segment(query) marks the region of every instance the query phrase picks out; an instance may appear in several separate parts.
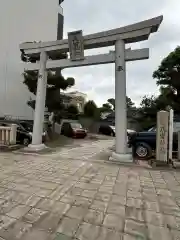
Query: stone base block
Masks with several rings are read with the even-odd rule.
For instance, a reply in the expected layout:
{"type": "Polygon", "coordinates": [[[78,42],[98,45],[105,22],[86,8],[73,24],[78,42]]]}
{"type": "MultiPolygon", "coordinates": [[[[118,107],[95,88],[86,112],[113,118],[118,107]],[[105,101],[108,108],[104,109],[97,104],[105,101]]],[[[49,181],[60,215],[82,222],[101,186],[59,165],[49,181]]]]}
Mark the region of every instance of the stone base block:
{"type": "Polygon", "coordinates": [[[30,144],[30,145],[27,146],[29,147],[24,148],[24,151],[31,152],[38,152],[44,150],[48,148],[45,144],[41,144],[37,145],[30,144]]]}
{"type": "Polygon", "coordinates": [[[113,152],[111,157],[108,159],[111,161],[119,162],[126,163],[133,163],[133,159],[132,154],[128,153],[124,154],[120,154],[113,152]]]}

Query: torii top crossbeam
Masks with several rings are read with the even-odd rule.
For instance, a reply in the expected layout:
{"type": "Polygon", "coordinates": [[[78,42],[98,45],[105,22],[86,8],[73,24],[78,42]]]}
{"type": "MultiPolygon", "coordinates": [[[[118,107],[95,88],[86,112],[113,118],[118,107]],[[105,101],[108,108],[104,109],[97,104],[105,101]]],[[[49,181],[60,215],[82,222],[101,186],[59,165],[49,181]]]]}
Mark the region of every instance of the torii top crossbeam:
{"type": "MultiPolygon", "coordinates": [[[[89,49],[103,47],[110,46],[114,45],[116,40],[118,39],[122,39],[126,43],[131,43],[146,40],[148,39],[150,34],[157,31],[163,19],[163,16],[159,16],[154,18],[140,22],[130,25],[127,26],[114,29],[84,36],[84,49],[89,49]]],[[[63,40],[53,41],[48,42],[30,43],[24,43],[20,44],[20,50],[24,50],[25,54],[31,55],[32,54],[38,54],[43,50],[50,54],[50,53],[55,51],[64,52],[68,52],[69,50],[68,39],[63,40]]]]}

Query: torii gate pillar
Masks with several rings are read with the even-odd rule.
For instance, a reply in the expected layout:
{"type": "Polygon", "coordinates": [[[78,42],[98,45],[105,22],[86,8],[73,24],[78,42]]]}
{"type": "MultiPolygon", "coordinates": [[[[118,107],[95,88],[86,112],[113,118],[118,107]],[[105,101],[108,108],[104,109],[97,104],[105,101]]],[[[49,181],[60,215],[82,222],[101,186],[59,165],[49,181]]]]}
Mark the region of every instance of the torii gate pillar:
{"type": "Polygon", "coordinates": [[[47,53],[44,51],[43,50],[40,54],[40,65],[38,77],[37,87],[36,100],[36,104],[34,118],[33,132],[32,139],[32,144],[28,146],[29,150],[35,151],[39,151],[45,148],[45,146],[42,142],[43,127],[44,119],[45,101],[46,97],[47,77],[46,65],[47,61],[47,53]]]}
{"type": "Polygon", "coordinates": [[[125,44],[123,40],[117,40],[115,44],[115,120],[116,136],[115,147],[115,151],[110,158],[110,160],[125,161],[125,162],[130,161],[132,162],[132,154],[128,154],[127,151],[127,122],[126,91],[126,73],[125,52],[125,44]]]}

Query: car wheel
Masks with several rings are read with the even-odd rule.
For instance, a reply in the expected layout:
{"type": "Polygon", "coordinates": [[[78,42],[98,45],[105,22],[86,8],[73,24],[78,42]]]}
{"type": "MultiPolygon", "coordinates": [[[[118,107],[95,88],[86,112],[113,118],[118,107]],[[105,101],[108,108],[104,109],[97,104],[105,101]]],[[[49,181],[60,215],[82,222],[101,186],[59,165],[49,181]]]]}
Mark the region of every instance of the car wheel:
{"type": "Polygon", "coordinates": [[[110,136],[115,137],[115,133],[113,131],[112,133],[111,131],[110,136]]]}
{"type": "Polygon", "coordinates": [[[99,134],[103,134],[100,128],[98,132],[99,134]]]}
{"type": "Polygon", "coordinates": [[[30,142],[29,138],[24,138],[23,140],[23,144],[24,146],[28,146],[30,143],[30,142]]]}
{"type": "Polygon", "coordinates": [[[135,148],[135,154],[137,158],[145,160],[150,158],[152,155],[152,150],[150,146],[148,144],[144,143],[138,143],[135,148]]]}

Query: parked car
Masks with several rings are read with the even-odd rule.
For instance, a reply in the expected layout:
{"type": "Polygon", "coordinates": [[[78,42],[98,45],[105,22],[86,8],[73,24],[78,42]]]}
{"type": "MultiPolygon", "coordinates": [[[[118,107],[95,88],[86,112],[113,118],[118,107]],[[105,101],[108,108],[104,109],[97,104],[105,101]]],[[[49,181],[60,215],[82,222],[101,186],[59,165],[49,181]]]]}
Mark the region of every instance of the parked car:
{"type": "MultiPolygon", "coordinates": [[[[131,147],[132,147],[134,156],[140,159],[148,159],[152,157],[155,153],[156,149],[156,127],[154,127],[150,130],[141,132],[130,133],[128,139],[128,146],[131,147]]],[[[177,132],[174,132],[173,135],[173,153],[177,153],[178,145],[178,137],[177,132]]]]}
{"type": "Polygon", "coordinates": [[[150,132],[154,132],[155,131],[156,133],[156,127],[154,126],[152,127],[147,131],[150,132]]]}
{"type": "MultiPolygon", "coordinates": [[[[0,121],[0,126],[8,126],[12,124],[16,124],[17,126],[17,130],[16,143],[21,144],[27,146],[31,143],[32,139],[33,125],[31,123],[24,121],[10,121],[4,120],[6,121],[0,121]]],[[[42,137],[42,141],[44,142],[46,137],[46,133],[44,132],[43,131],[42,137]]]]}
{"type": "Polygon", "coordinates": [[[111,136],[115,136],[115,126],[107,125],[101,125],[99,129],[99,133],[102,134],[111,136]]]}
{"type": "MultiPolygon", "coordinates": [[[[111,136],[115,136],[116,135],[115,126],[107,125],[101,125],[99,129],[99,133],[102,134],[111,136]]],[[[134,133],[136,131],[129,129],[127,129],[127,137],[130,133],[134,133]]]]}
{"type": "Polygon", "coordinates": [[[87,135],[87,130],[83,128],[81,124],[78,122],[74,122],[66,121],[68,122],[63,122],[62,125],[61,130],[61,134],[68,137],[79,138],[85,138],[87,135]]]}

